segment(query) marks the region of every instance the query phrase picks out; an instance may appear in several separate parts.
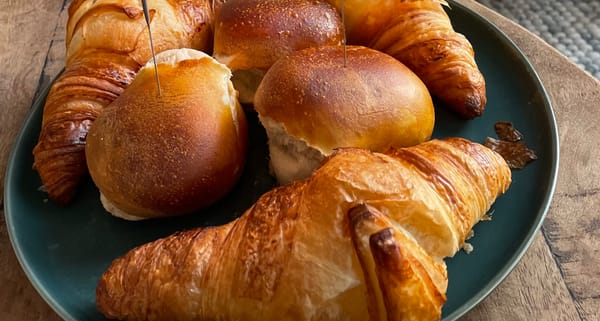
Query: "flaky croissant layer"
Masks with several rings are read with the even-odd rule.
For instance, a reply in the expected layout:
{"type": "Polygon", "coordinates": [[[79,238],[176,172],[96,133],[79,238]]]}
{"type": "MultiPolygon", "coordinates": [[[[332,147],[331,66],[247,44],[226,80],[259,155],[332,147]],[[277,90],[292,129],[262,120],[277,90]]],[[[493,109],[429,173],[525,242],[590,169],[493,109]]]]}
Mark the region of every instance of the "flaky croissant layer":
{"type": "Polygon", "coordinates": [[[339,149],[307,180],[279,187],[265,194],[238,219],[226,225],[180,232],[136,248],[114,262],[102,276],[97,286],[97,307],[109,318],[135,320],[438,320],[446,298],[447,274],[443,258],[454,255],[461,247],[474,224],[479,221],[499,195],[506,191],[511,181],[511,171],[500,156],[482,145],[457,138],[427,142],[414,147],[392,150],[383,155],[360,149],[339,149]]]}

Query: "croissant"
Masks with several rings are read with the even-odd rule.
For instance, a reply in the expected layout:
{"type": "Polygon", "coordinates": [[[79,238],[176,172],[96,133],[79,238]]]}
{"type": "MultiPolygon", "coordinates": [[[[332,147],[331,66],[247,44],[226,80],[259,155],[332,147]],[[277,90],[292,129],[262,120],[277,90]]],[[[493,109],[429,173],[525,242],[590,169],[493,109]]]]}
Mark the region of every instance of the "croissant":
{"type": "MultiPolygon", "coordinates": [[[[62,205],[68,204],[74,196],[78,182],[87,174],[84,150],[86,136],[90,126],[105,106],[114,100],[133,79],[140,67],[150,59],[151,53],[148,33],[140,0],[75,0],[70,4],[66,36],[66,65],[64,73],[54,82],[45,102],[41,131],[37,145],[33,148],[34,160],[33,168],[37,170],[50,199],[62,205]]],[[[182,0],[176,1],[148,0],[154,46],[157,52],[180,47],[190,47],[202,50],[211,50],[211,10],[209,0],[182,0]]]]}
{"type": "MultiPolygon", "coordinates": [[[[379,0],[346,0],[344,7],[349,42],[367,46],[384,52],[394,57],[406,65],[422,79],[433,96],[437,97],[443,104],[463,117],[469,119],[481,115],[485,109],[486,101],[485,80],[476,63],[472,46],[465,36],[454,31],[449,17],[443,9],[442,4],[447,5],[445,0],[399,0],[395,1],[379,0]]],[[[343,0],[329,0],[341,10],[343,0]]]]}
{"type": "Polygon", "coordinates": [[[461,247],[474,224],[480,220],[498,196],[508,188],[511,180],[510,169],[499,155],[482,145],[459,138],[429,141],[413,147],[391,150],[385,154],[350,148],[337,150],[307,180],[278,187],[265,194],[238,219],[223,226],[186,230],[141,246],[114,261],[100,278],[96,293],[97,307],[107,318],[130,320],[438,320],[446,298],[447,276],[444,258],[454,255],[461,247]]]}

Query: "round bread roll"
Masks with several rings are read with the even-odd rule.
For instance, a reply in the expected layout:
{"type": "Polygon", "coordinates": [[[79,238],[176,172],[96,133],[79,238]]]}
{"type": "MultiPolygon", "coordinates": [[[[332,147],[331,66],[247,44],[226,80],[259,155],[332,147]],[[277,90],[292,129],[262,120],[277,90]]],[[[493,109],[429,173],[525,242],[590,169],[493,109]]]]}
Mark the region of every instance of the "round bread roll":
{"type": "Polygon", "coordinates": [[[239,98],[242,103],[252,103],[256,88],[267,70],[280,58],[296,50],[318,45],[331,44],[341,44],[343,37],[343,27],[340,16],[334,7],[325,0],[229,0],[219,6],[215,16],[214,45],[213,54],[216,59],[225,64],[233,71],[233,82],[235,87],[240,93],[239,98]]]}
{"type": "MultiPolygon", "coordinates": [[[[392,1],[388,0],[326,0],[330,3],[340,12],[344,9],[345,17],[345,28],[348,40],[348,43],[355,45],[363,45],[368,46],[374,38],[389,26],[391,18],[398,16],[394,11],[398,11],[396,6],[398,2],[405,2],[396,0],[392,1]]],[[[443,0],[438,2],[445,4],[443,0]]]]}
{"type": "Polygon", "coordinates": [[[255,108],[269,138],[271,168],[281,184],[307,177],[336,147],[358,147],[383,152],[390,147],[404,147],[418,144],[429,139],[433,131],[435,115],[431,96],[422,81],[409,69],[391,56],[365,47],[347,46],[345,63],[343,46],[321,46],[298,51],[276,62],[267,72],[256,93],[255,108]]]}
{"type": "Polygon", "coordinates": [[[184,214],[206,207],[221,198],[235,185],[243,170],[247,146],[247,123],[230,79],[231,73],[229,69],[204,53],[190,49],[177,49],[163,52],[156,56],[160,79],[161,93],[159,97],[153,62],[149,62],[139,72],[134,80],[114,102],[106,107],[94,123],[87,136],[86,157],[90,174],[101,193],[101,199],[105,209],[114,215],[126,219],[132,220],[184,214]]]}

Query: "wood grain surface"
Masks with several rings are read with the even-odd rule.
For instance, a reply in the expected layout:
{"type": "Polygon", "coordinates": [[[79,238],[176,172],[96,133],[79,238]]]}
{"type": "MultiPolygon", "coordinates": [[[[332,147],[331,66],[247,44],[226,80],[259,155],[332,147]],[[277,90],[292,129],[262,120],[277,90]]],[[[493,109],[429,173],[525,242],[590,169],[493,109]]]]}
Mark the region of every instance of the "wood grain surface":
{"type": "MultiPolygon", "coordinates": [[[[41,76],[49,65],[48,60],[55,60],[59,65],[64,53],[64,32],[66,3],[62,1],[12,1],[0,0],[0,64],[1,68],[0,85],[2,101],[0,109],[0,177],[2,183],[0,187],[0,203],[3,203],[4,191],[4,180],[8,156],[18,132],[28,112],[40,85],[48,80],[41,76]],[[62,54],[50,55],[52,47],[63,47],[62,54]]],[[[0,220],[0,320],[46,320],[50,321],[61,320],[37,293],[27,279],[19,264],[11,247],[4,220],[3,211],[0,220]]],[[[48,69],[48,73],[57,71],[48,69]]]]}
{"type": "MultiPolygon", "coordinates": [[[[515,24],[471,0],[461,0],[460,2],[485,16],[507,34],[527,56],[538,73],[551,99],[558,123],[561,148],[560,170],[556,193],[547,218],[528,251],[512,273],[485,300],[464,316],[461,320],[572,320],[591,321],[600,319],[600,172],[595,169],[600,166],[600,151],[595,144],[600,138],[600,132],[597,125],[600,121],[600,82],[582,70],[540,39],[515,24]]],[[[57,0],[35,1],[0,0],[0,61],[2,66],[0,80],[3,101],[0,110],[0,179],[4,182],[7,159],[17,134],[38,90],[49,82],[64,65],[64,31],[68,1],[57,0]]],[[[61,320],[35,290],[24,274],[11,247],[2,212],[0,219],[0,320],[61,320]]],[[[3,182],[0,186],[0,203],[4,193],[3,182]]]]}

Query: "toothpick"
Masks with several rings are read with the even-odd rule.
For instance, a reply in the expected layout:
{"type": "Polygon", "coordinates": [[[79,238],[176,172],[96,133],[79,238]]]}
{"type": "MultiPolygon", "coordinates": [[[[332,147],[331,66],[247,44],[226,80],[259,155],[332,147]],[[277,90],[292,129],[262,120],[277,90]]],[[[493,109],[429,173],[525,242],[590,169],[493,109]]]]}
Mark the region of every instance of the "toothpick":
{"type": "Polygon", "coordinates": [[[345,5],[344,0],[341,0],[341,18],[342,22],[343,40],[343,49],[344,67],[348,66],[347,65],[347,40],[345,22],[345,5]]]}
{"type": "Polygon", "coordinates": [[[154,65],[156,79],[158,90],[158,95],[162,97],[160,81],[159,77],[157,64],[156,61],[156,57],[154,47],[151,30],[150,27],[150,18],[148,6],[146,0],[142,0],[142,3],[144,14],[145,19],[147,26],[148,31],[152,57],[154,65]]]}

